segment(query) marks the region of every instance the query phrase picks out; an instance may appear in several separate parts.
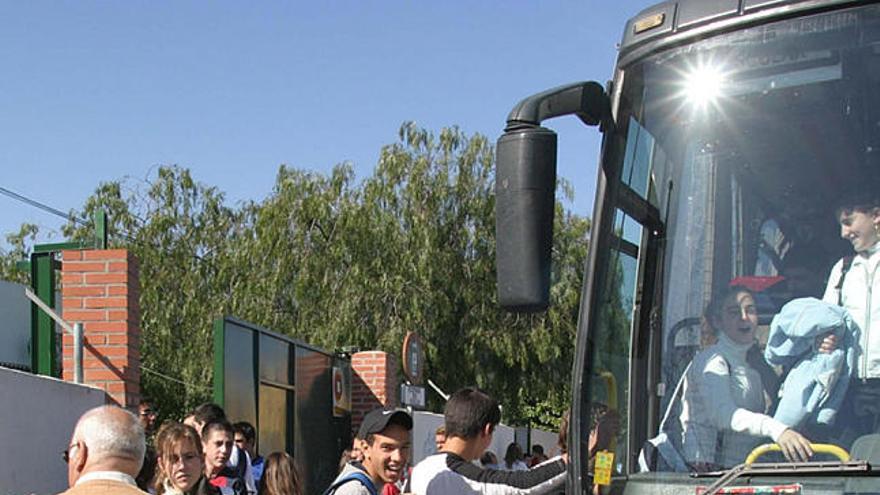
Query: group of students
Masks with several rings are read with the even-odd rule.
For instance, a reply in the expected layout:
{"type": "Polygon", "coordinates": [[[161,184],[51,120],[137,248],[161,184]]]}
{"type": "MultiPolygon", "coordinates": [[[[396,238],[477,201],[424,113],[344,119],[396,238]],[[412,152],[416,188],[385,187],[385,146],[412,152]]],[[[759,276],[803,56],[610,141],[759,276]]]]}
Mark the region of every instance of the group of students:
{"type": "Polygon", "coordinates": [[[880,405],[880,277],[875,277],[880,261],[880,202],[876,193],[852,195],[836,209],[841,237],[850,242],[854,252],[842,258],[832,267],[822,299],[804,298],[788,302],[772,320],[767,346],[762,353],[756,344],[758,316],[755,294],[745,286],[728,286],[710,300],[704,316],[714,342],[697,353],[684,373],[674,394],[680,407],[675,438],[678,453],[668,456],[659,449],[668,470],[707,471],[738,465],[762,438],[776,442],[789,461],[808,461],[814,454],[809,438],[849,446],[858,436],[877,432],[880,405]],[[770,367],[783,370],[781,377],[770,367]]]}
{"type": "MultiPolygon", "coordinates": [[[[68,468],[68,489],[59,495],[145,495],[149,493],[163,495],[236,495],[257,493],[248,454],[233,444],[232,428],[217,405],[201,406],[185,423],[170,421],[162,424],[151,443],[147,441],[147,430],[155,421],[155,414],[148,405],[146,409],[142,403],[140,418],[132,412],[116,406],[99,406],[85,412],[77,422],[67,448],[61,454],[68,468]],[[238,460],[232,458],[234,452],[238,460]]],[[[259,493],[267,495],[301,495],[300,485],[292,457],[279,451],[266,457],[259,485],[259,493]]]]}
{"type": "Polygon", "coordinates": [[[480,459],[480,464],[487,468],[516,471],[524,471],[544,462],[548,459],[544,452],[543,446],[537,444],[533,445],[531,455],[527,457],[518,443],[512,441],[507,447],[503,458],[503,462],[499,462],[493,451],[486,451],[480,459]]]}
{"type": "Polygon", "coordinates": [[[355,450],[359,452],[358,459],[348,461],[324,495],[379,495],[391,484],[400,492],[423,495],[472,494],[530,494],[553,493],[563,489],[567,460],[567,451],[528,470],[510,471],[481,468],[475,463],[487,450],[492,440],[495,427],[499,424],[501,413],[498,402],[483,391],[473,387],[468,387],[452,393],[444,408],[444,436],[438,452],[422,460],[411,469],[407,469],[413,420],[409,413],[401,409],[375,409],[364,417],[355,440],[355,450]]]}
{"type": "MultiPolygon", "coordinates": [[[[264,458],[257,456],[253,448],[255,443],[255,431],[250,424],[242,422],[234,425],[229,422],[222,408],[212,403],[206,403],[197,407],[181,422],[167,421],[158,428],[151,448],[147,448],[144,464],[138,480],[143,490],[158,495],[280,495],[300,495],[302,491],[301,482],[293,458],[285,452],[273,452],[264,458]]],[[[148,421],[144,428],[149,432],[151,427],[148,421]]],[[[142,406],[140,413],[143,418],[144,410],[142,406]]]]}

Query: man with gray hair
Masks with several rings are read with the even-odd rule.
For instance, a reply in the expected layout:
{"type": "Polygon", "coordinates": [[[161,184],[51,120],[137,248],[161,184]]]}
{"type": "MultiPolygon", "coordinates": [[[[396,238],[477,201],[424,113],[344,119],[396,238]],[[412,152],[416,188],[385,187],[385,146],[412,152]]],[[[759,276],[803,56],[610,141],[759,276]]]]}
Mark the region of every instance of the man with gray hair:
{"type": "Polygon", "coordinates": [[[82,495],[86,494],[103,495],[117,494],[124,495],[147,495],[137,487],[134,478],[138,473],[143,462],[145,447],[144,431],[137,417],[125,410],[114,406],[100,406],[87,411],[78,421],[68,448],[63,454],[68,464],[68,478],[70,489],[60,495],[82,495]]]}

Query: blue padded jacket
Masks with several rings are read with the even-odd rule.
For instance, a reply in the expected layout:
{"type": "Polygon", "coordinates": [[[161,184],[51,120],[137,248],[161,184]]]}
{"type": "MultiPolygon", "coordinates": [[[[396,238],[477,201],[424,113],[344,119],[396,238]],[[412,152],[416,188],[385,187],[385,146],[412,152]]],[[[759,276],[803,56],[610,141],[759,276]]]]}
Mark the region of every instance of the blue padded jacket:
{"type": "Polygon", "coordinates": [[[838,409],[842,403],[851,377],[855,371],[860,331],[844,308],[813,298],[800,298],[788,302],[772,320],[765,356],[768,363],[791,368],[783,384],[782,395],[774,418],[791,427],[795,427],[807,421],[823,424],[832,424],[838,409]],[[831,332],[837,336],[838,347],[830,353],[818,353],[817,339],[831,332]]]}

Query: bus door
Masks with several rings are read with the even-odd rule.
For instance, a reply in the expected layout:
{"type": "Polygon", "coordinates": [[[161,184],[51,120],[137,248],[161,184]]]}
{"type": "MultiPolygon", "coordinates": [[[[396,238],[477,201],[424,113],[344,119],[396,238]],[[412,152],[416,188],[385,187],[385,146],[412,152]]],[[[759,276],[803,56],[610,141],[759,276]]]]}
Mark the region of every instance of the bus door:
{"type": "MultiPolygon", "coordinates": [[[[652,168],[653,164],[663,160],[663,152],[655,144],[654,139],[634,122],[626,133],[641,135],[626,142],[612,134],[606,144],[609,149],[620,146],[621,166],[605,168],[600,186],[598,205],[603,205],[594,217],[594,252],[597,259],[591,261],[592,271],[587,282],[592,303],[582,309],[581,325],[589,326],[579,332],[577,376],[584,371],[580,366],[589,366],[591,379],[576,395],[575,409],[580,421],[580,441],[584,442],[596,429],[597,411],[609,406],[620,416],[620,427],[609,450],[614,456],[612,476],[623,476],[635,466],[640,445],[656,425],[641,420],[645,414],[656,418],[659,405],[657,390],[651,384],[660,381],[659,353],[662,337],[659,331],[659,305],[653,304],[661,295],[655,282],[661,274],[658,269],[663,246],[664,230],[659,207],[668,195],[662,175],[662,167],[652,168]]],[[[589,470],[594,466],[593,458],[580,459],[589,470]]]]}

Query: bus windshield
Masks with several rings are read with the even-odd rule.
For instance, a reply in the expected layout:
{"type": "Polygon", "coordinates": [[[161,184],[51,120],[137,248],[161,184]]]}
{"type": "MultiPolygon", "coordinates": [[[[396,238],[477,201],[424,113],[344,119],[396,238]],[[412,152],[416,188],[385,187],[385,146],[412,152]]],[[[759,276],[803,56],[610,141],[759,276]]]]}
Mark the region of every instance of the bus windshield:
{"type": "Polygon", "coordinates": [[[590,319],[589,402],[595,408],[615,410],[621,421],[608,448],[615,453],[614,471],[619,475],[645,471],[710,471],[739,465],[753,448],[763,443],[799,441],[792,431],[812,442],[832,444],[853,452],[860,437],[877,431],[880,414],[880,289],[871,295],[880,254],[880,62],[880,6],[869,5],[752,26],[647,56],[620,69],[614,82],[615,127],[602,160],[616,183],[604,199],[610,203],[611,241],[600,246],[590,319]],[[656,211],[659,226],[647,225],[623,203],[626,196],[637,196],[656,211]],[[661,452],[643,446],[659,433],[667,433],[661,452]],[[641,382],[648,400],[634,388],[641,382]],[[653,279],[650,292],[642,283],[653,279]]]}

